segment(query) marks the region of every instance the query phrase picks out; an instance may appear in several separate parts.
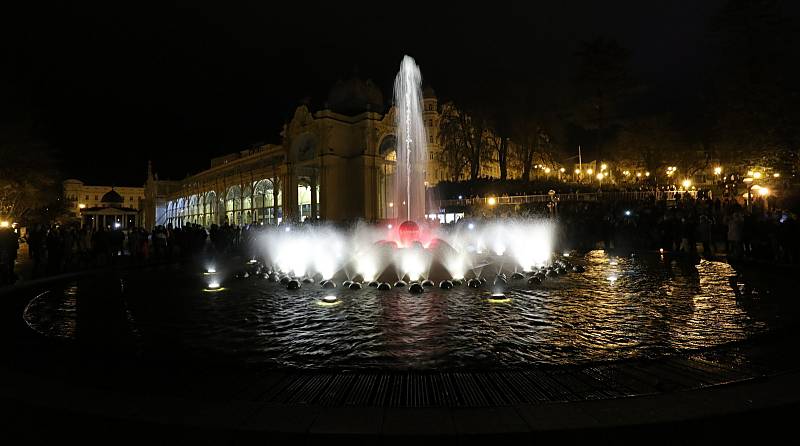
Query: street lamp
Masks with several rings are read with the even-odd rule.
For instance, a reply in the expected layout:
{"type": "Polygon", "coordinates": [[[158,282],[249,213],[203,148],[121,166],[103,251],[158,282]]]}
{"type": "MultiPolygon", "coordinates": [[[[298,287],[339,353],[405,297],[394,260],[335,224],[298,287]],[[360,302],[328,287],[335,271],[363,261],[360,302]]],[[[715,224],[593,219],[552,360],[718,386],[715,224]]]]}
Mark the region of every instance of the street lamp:
{"type": "Polygon", "coordinates": [[[752,176],[756,179],[760,179],[762,176],[761,172],[754,172],[752,176]]]}
{"type": "Polygon", "coordinates": [[[487,201],[487,202],[489,206],[493,206],[496,205],[496,198],[494,197],[489,197],[487,201]]]}
{"type": "Polygon", "coordinates": [[[716,175],[720,175],[722,172],[722,168],[718,166],[714,168],[714,174],[716,175]]]}
{"type": "Polygon", "coordinates": [[[682,181],[682,185],[685,190],[688,190],[692,183],[691,184],[691,180],[687,179],[685,179],[682,181]]]}

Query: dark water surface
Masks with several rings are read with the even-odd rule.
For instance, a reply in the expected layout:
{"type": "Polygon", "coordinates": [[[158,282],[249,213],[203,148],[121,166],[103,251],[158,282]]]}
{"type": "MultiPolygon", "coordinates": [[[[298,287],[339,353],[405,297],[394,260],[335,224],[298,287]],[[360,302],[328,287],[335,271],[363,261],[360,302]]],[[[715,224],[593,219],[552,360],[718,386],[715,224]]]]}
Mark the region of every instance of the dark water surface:
{"type": "Polygon", "coordinates": [[[450,290],[428,289],[421,295],[411,295],[406,288],[380,292],[373,288],[324,290],[312,283],[297,291],[287,291],[285,286],[262,279],[237,280],[221,277],[224,291],[203,292],[209,277],[191,271],[171,270],[139,272],[118,276],[84,278],[56,287],[32,300],[23,316],[32,328],[48,336],[134,351],[139,354],[194,358],[308,368],[343,368],[420,369],[464,367],[487,368],[550,364],[568,364],[655,356],[684,350],[703,349],[746,339],[780,325],[781,315],[764,296],[738,296],[734,289],[747,285],[732,279],[737,274],[729,264],[702,260],[699,264],[660,260],[659,255],[628,258],[612,258],[602,251],[593,251],[577,261],[586,266],[586,272],[546,280],[543,284],[529,289],[524,280],[511,282],[504,303],[487,300],[491,288],[471,289],[464,286],[450,290]],[[319,299],[328,294],[337,294],[341,303],[323,306],[319,299]]]}

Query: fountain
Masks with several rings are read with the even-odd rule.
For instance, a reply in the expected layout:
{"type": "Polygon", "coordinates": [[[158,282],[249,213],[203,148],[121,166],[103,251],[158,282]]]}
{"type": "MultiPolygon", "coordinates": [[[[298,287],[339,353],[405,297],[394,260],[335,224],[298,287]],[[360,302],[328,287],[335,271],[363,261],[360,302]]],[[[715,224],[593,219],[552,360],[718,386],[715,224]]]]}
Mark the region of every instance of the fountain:
{"type": "MultiPolygon", "coordinates": [[[[547,272],[541,272],[540,282],[545,277],[555,277],[565,272],[567,264],[553,263],[552,228],[549,221],[507,219],[500,222],[481,224],[470,222],[446,231],[431,226],[425,219],[425,169],[427,162],[426,130],[424,124],[420,69],[412,57],[404,56],[394,83],[394,100],[396,112],[397,156],[394,203],[401,224],[378,227],[361,224],[345,231],[330,226],[300,227],[284,226],[279,229],[262,231],[264,270],[271,272],[265,276],[274,281],[278,276],[281,283],[289,289],[299,289],[302,283],[319,282],[325,289],[334,289],[341,282],[341,289],[357,291],[368,285],[379,290],[396,288],[418,293],[439,283],[442,290],[465,284],[475,289],[487,284],[486,276],[494,279],[487,285],[497,290],[506,289],[509,285],[508,275],[517,282],[540,271],[536,269],[547,265],[547,272]]],[[[529,280],[521,283],[533,285],[537,280],[529,280]]]]}
{"type": "Polygon", "coordinates": [[[398,139],[397,156],[397,163],[395,179],[395,198],[394,202],[398,213],[398,218],[408,221],[418,221],[423,219],[425,215],[425,169],[427,158],[426,133],[422,115],[423,110],[421,84],[421,73],[413,58],[406,55],[403,59],[394,84],[394,99],[396,110],[396,122],[398,139]]]}

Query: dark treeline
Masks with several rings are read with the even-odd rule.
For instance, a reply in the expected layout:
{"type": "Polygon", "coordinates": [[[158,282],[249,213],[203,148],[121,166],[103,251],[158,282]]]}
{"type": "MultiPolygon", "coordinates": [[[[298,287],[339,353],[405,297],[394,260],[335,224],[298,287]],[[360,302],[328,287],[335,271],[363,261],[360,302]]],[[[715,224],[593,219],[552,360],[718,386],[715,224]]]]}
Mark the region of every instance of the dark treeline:
{"type": "Polygon", "coordinates": [[[631,52],[616,40],[602,36],[580,43],[573,56],[573,69],[567,77],[556,77],[557,70],[543,69],[526,79],[516,79],[491,89],[476,89],[443,106],[440,140],[450,180],[479,178],[481,162],[491,158],[500,164],[500,179],[505,179],[513,166],[525,180],[530,179],[536,164],[577,163],[577,147],[583,147],[583,160],[623,161],[653,172],[674,164],[686,177],[709,167],[711,162],[723,164],[731,172],[764,165],[790,176],[797,174],[800,138],[800,70],[798,22],[783,12],[784,3],[778,0],[730,0],[707,22],[704,40],[696,42],[697,49],[708,56],[684,76],[690,79],[680,83],[650,82],[633,68],[631,52]]]}

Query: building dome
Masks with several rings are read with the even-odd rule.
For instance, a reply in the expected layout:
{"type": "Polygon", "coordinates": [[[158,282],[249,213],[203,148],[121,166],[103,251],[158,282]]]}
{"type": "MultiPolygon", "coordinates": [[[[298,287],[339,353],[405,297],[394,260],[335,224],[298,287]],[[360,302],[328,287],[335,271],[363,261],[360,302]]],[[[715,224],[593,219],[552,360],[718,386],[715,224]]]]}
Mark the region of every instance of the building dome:
{"type": "Polygon", "coordinates": [[[428,84],[426,84],[423,88],[423,98],[426,99],[436,99],[437,97],[434,89],[428,84]]]}
{"type": "Polygon", "coordinates": [[[336,112],[344,114],[357,114],[369,110],[382,112],[384,107],[383,95],[378,87],[370,80],[363,81],[355,76],[345,81],[338,81],[330,90],[327,103],[329,108],[336,112]]]}
{"type": "Polygon", "coordinates": [[[104,194],[101,198],[101,203],[105,205],[117,205],[124,204],[124,198],[112,188],[112,190],[104,194]]]}

